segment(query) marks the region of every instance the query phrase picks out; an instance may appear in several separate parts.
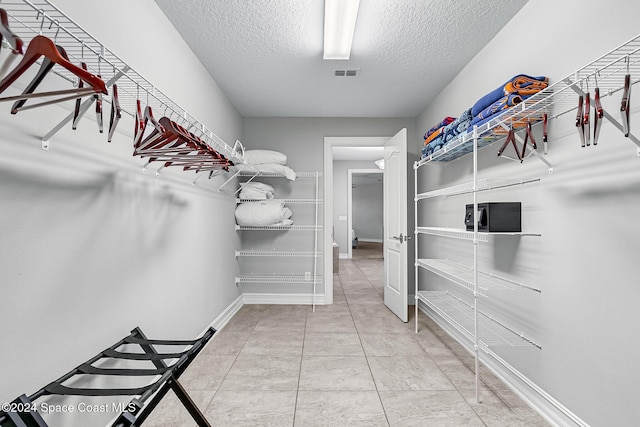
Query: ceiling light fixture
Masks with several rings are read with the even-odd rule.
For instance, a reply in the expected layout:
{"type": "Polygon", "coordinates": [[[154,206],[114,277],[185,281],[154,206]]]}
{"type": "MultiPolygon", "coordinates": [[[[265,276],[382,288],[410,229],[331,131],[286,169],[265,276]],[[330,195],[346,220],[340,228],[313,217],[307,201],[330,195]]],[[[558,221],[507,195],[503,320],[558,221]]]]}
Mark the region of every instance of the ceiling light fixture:
{"type": "Polygon", "coordinates": [[[323,58],[333,60],[349,60],[359,3],[359,0],[325,0],[324,42],[324,53],[323,58]]]}

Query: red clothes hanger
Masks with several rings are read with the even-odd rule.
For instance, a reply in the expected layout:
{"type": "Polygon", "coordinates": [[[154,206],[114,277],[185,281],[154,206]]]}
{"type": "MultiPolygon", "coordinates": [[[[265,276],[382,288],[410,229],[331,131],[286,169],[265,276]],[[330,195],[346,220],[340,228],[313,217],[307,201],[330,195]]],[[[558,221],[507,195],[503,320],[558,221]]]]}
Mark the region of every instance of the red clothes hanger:
{"type": "Polygon", "coordinates": [[[45,102],[28,107],[33,108],[58,102],[74,99],[80,94],[99,93],[108,94],[105,83],[101,79],[85,70],[73,64],[62,55],[54,43],[46,37],[39,35],[32,39],[20,63],[4,78],[0,82],[0,93],[2,93],[33,65],[39,58],[43,56],[50,61],[63,67],[87,83],[89,87],[38,93],[26,94],[15,97],[10,97],[0,98],[0,101],[26,99],[48,96],[58,96],[74,94],[74,96],[68,96],[60,98],[56,100],[45,102]]]}
{"type": "Polygon", "coordinates": [[[531,143],[533,149],[537,149],[537,145],[532,132],[532,126],[530,122],[527,123],[527,124],[525,136],[521,154],[520,156],[521,164],[523,161],[526,153],[526,149],[528,141],[530,139],[531,143]]]}
{"type": "Polygon", "coordinates": [[[604,116],[604,113],[600,98],[600,94],[598,86],[596,87],[594,93],[594,110],[595,112],[593,121],[594,125],[593,145],[597,145],[600,131],[602,124],[602,120],[604,116]]]}
{"type": "Polygon", "coordinates": [[[544,113],[543,118],[543,140],[544,154],[547,154],[548,132],[548,117],[547,113],[544,113]]]}
{"type": "MultiPolygon", "coordinates": [[[[103,133],[104,128],[103,121],[102,106],[103,98],[103,94],[101,93],[97,93],[93,95],[96,103],[96,117],[98,125],[99,131],[101,133],[103,133]]],[[[97,75],[98,78],[101,78],[101,75],[97,75]]]]}
{"type": "Polygon", "coordinates": [[[575,125],[578,129],[582,147],[585,147],[584,123],[583,121],[584,117],[583,105],[584,101],[584,97],[580,94],[578,102],[578,107],[576,116],[575,125]]]}
{"type": "Polygon", "coordinates": [[[522,161],[522,157],[519,152],[515,138],[515,132],[512,127],[509,131],[505,140],[505,141],[501,147],[498,152],[498,156],[501,156],[509,143],[511,143],[513,146],[517,155],[518,159],[522,161]]]}
{"type": "MultiPolygon", "coordinates": [[[[77,129],[77,125],[82,115],[80,111],[81,103],[81,97],[77,97],[75,104],[74,113],[72,124],[72,129],[75,130],[77,129]]],[[[78,86],[79,89],[82,89],[84,87],[84,83],[82,79],[79,79],[78,86]]],[[[85,62],[81,62],[81,68],[85,70],[87,70],[87,65],[85,62]]]]}
{"type": "Polygon", "coordinates": [[[116,83],[112,86],[111,109],[109,127],[108,138],[108,142],[111,142],[114,133],[118,123],[122,116],[121,111],[121,107],[119,101],[118,93],[118,89],[116,83]]]}
{"type": "Polygon", "coordinates": [[[625,137],[629,137],[630,127],[630,105],[631,87],[630,74],[625,74],[624,89],[622,97],[620,110],[622,115],[622,119],[623,131],[625,137]]]}
{"type": "Polygon", "coordinates": [[[591,107],[590,94],[588,91],[584,96],[584,109],[583,113],[584,139],[586,146],[591,146],[590,139],[590,113],[591,107]]]}

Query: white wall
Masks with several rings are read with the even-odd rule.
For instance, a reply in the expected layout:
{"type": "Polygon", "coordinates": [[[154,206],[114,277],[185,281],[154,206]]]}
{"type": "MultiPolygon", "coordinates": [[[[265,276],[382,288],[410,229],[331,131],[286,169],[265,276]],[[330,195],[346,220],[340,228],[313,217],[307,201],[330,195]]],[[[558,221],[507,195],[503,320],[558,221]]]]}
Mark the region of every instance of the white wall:
{"type": "MultiPolygon", "coordinates": [[[[245,144],[249,148],[262,148],[280,150],[288,155],[288,163],[294,170],[307,171],[323,171],[323,163],[324,137],[369,137],[394,136],[401,128],[407,128],[408,138],[408,163],[412,164],[417,157],[417,144],[410,143],[418,139],[415,129],[415,119],[398,118],[250,118],[245,118],[243,122],[243,135],[245,144]]],[[[413,247],[410,245],[409,293],[413,293],[413,271],[412,267],[413,247]]],[[[413,175],[411,167],[407,167],[409,171],[408,200],[413,200],[413,175]]],[[[409,216],[408,223],[410,228],[413,223],[413,215],[412,202],[408,208],[409,216]]],[[[333,225],[323,220],[324,227],[329,227],[333,225]]]]}
{"type": "Polygon", "coordinates": [[[360,241],[371,241],[382,242],[383,237],[382,233],[383,225],[383,183],[380,181],[357,185],[352,190],[352,214],[353,228],[355,229],[360,241]]]}
{"type": "MultiPolygon", "coordinates": [[[[639,417],[637,381],[640,376],[640,345],[635,339],[639,317],[633,303],[640,300],[640,268],[636,258],[640,232],[632,222],[640,213],[640,170],[635,146],[605,121],[598,146],[581,149],[571,113],[550,122],[548,160],[555,165],[555,172],[549,176],[543,164],[530,157],[523,165],[496,158],[496,146],[480,151],[481,176],[503,177],[536,176],[543,178],[540,183],[503,191],[480,194],[479,201],[523,201],[523,229],[542,233],[542,238],[497,239],[494,243],[480,247],[481,266],[541,288],[542,294],[517,294],[487,300],[489,304],[501,305],[496,311],[541,343],[543,349],[519,350],[500,349],[499,353],[512,365],[591,426],[635,426],[639,417]]],[[[595,1],[562,1],[541,0],[529,2],[521,11],[468,65],[424,112],[418,119],[418,132],[423,133],[446,115],[456,116],[483,95],[518,73],[549,76],[552,83],[637,35],[640,4],[632,1],[612,1],[605,6],[595,1]],[[594,24],[583,42],[579,40],[589,22],[594,24]]],[[[471,160],[469,156],[444,165],[425,166],[419,191],[470,180],[471,160]]],[[[464,204],[472,202],[470,198],[454,197],[433,202],[420,214],[422,225],[462,227],[464,204]]],[[[422,237],[426,254],[468,261],[471,247],[422,237]]],[[[448,286],[426,274],[421,276],[421,285],[436,289],[448,286]]],[[[604,105],[617,117],[619,94],[604,105]]],[[[637,124],[637,106],[634,119],[637,124]]]]}
{"type": "MultiPolygon", "coordinates": [[[[194,338],[240,295],[234,283],[236,238],[233,213],[235,202],[229,192],[217,193],[219,180],[200,179],[195,187],[191,185],[192,174],[169,170],[159,178],[141,173],[143,160],[131,157],[133,120],[125,115],[111,144],[106,143],[106,134],[99,134],[93,115],[87,114],[75,132],[68,125],[52,139],[49,153],[40,149],[40,138],[70,112],[70,105],[56,105],[9,115],[10,103],[0,104],[0,124],[3,134],[0,140],[0,286],[0,339],[3,349],[0,356],[0,402],[10,401],[23,392],[29,395],[140,326],[152,338],[194,338]]],[[[122,0],[108,2],[59,0],[55,3],[106,45],[222,137],[232,142],[241,136],[242,120],[152,0],[129,2],[122,0]],[[171,67],[166,66],[166,53],[171,52],[171,67]]],[[[56,425],[74,425],[66,419],[56,425]]],[[[85,418],[79,425],[88,425],[85,418]]]]}
{"type": "Polygon", "coordinates": [[[372,161],[333,161],[333,199],[334,203],[333,208],[333,223],[334,239],[339,245],[341,254],[348,254],[348,248],[351,243],[351,234],[348,228],[348,220],[340,221],[339,216],[347,217],[348,213],[348,169],[370,169],[375,166],[372,161]]]}

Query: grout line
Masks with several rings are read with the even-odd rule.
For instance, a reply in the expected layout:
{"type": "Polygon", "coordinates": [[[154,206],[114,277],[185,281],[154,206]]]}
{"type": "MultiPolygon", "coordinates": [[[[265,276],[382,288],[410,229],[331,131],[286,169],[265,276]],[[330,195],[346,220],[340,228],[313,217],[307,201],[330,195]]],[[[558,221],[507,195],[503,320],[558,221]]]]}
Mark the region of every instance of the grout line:
{"type": "Polygon", "coordinates": [[[304,348],[306,337],[306,329],[308,321],[309,312],[307,310],[307,314],[305,317],[305,323],[303,331],[302,345],[299,368],[298,381],[296,391],[296,396],[294,404],[294,411],[293,415],[292,426],[295,426],[296,415],[297,413],[297,407],[300,389],[300,384],[302,369],[302,363],[304,355],[304,348]]]}

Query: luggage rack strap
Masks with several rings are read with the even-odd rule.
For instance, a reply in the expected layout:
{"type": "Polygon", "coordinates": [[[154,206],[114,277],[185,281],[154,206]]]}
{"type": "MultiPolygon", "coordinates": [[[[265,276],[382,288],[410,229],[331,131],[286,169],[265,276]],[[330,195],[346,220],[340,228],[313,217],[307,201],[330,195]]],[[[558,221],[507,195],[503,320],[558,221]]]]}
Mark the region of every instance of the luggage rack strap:
{"type": "Polygon", "coordinates": [[[173,367],[151,369],[107,368],[98,367],[88,364],[84,364],[77,368],[82,374],[97,375],[133,376],[150,376],[161,375],[173,367]]]}
{"type": "Polygon", "coordinates": [[[52,395],[75,396],[125,396],[140,395],[152,389],[156,386],[157,381],[151,384],[142,387],[132,388],[112,388],[114,389],[106,388],[102,389],[86,388],[79,388],[69,387],[59,384],[54,383],[45,387],[45,392],[52,395]]]}

